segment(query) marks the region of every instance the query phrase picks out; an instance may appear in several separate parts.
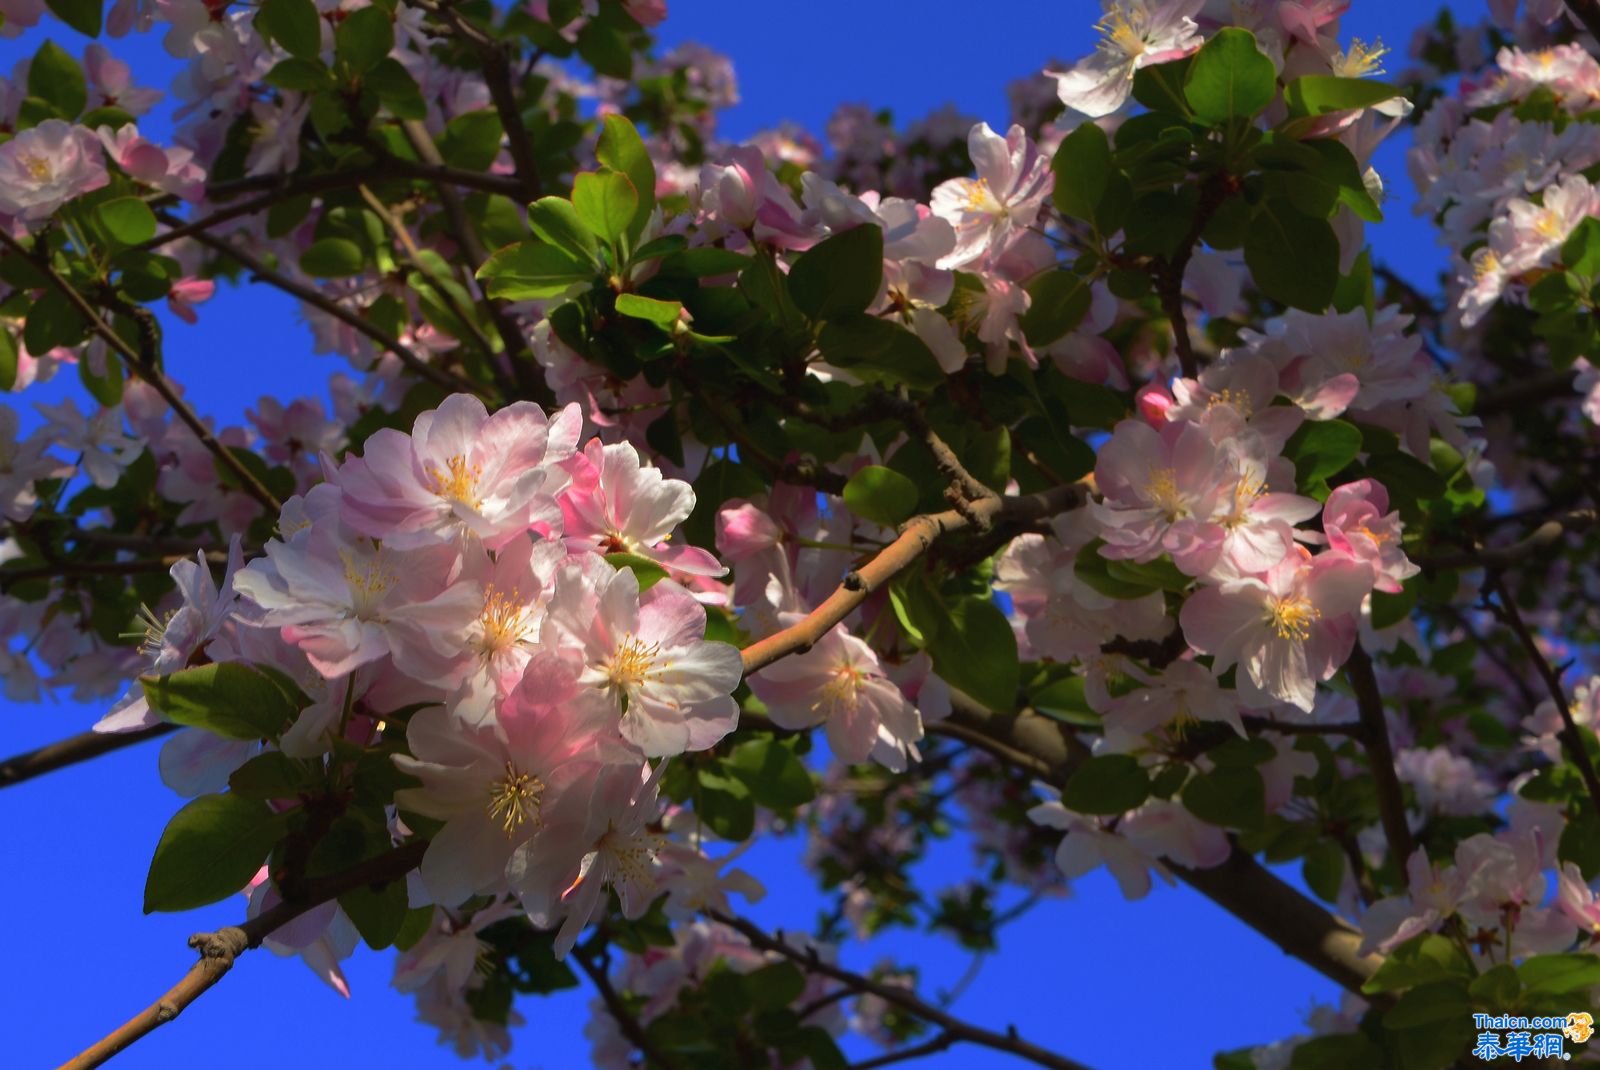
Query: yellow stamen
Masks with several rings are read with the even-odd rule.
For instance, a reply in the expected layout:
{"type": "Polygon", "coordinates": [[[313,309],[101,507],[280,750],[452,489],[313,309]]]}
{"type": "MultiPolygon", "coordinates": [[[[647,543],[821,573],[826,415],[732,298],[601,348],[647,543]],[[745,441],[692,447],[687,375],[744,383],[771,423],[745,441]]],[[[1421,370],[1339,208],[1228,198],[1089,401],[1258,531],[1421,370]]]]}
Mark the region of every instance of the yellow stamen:
{"type": "Polygon", "coordinates": [[[864,679],[863,674],[852,665],[846,664],[840,666],[819,693],[818,698],[811,706],[812,711],[823,711],[825,718],[831,718],[838,713],[852,713],[857,709],[864,679]]]}
{"type": "Polygon", "coordinates": [[[1096,25],[1102,36],[1101,48],[1133,58],[1143,55],[1148,50],[1148,43],[1145,36],[1148,18],[1144,12],[1127,3],[1119,2],[1110,7],[1096,25]]]}
{"type": "Polygon", "coordinates": [[[489,801],[485,808],[486,815],[500,824],[507,837],[512,837],[524,822],[531,822],[537,826],[540,820],[540,809],[544,784],[537,776],[519,771],[509,759],[505,764],[505,775],[489,784],[489,801]]]}
{"type": "Polygon", "coordinates": [[[518,589],[513,589],[509,596],[501,594],[491,585],[486,589],[484,603],[478,619],[482,627],[481,648],[490,653],[504,651],[523,639],[527,628],[527,608],[520,599],[518,589]]]}
{"type": "Polygon", "coordinates": [[[469,464],[463,455],[454,455],[446,463],[446,470],[441,470],[437,465],[429,464],[427,473],[431,490],[440,497],[476,508],[482,503],[477,494],[477,482],[481,474],[481,464],[469,464]]]}
{"type": "Polygon", "coordinates": [[[629,632],[605,666],[607,678],[612,687],[627,692],[636,688],[648,680],[655,670],[655,660],[660,651],[660,643],[645,644],[629,632]]]}
{"type": "Polygon", "coordinates": [[[369,559],[364,568],[357,563],[353,554],[347,550],[341,550],[340,555],[345,567],[345,578],[350,592],[354,598],[357,617],[364,619],[375,610],[377,605],[398,580],[397,574],[388,568],[381,549],[369,559]]]}
{"type": "Polygon", "coordinates": [[[1352,78],[1381,75],[1385,72],[1380,60],[1390,51],[1382,43],[1381,39],[1377,39],[1370,47],[1359,39],[1353,39],[1347,50],[1335,53],[1330,65],[1334,74],[1339,77],[1352,78]]]}
{"type": "Polygon", "coordinates": [[[1187,513],[1187,507],[1183,502],[1177,487],[1175,469],[1168,467],[1150,469],[1145,488],[1147,497],[1158,508],[1164,511],[1173,520],[1179,519],[1187,513]]]}
{"type": "Polygon", "coordinates": [[[1278,637],[1303,642],[1309,638],[1312,623],[1321,617],[1321,612],[1302,596],[1292,596],[1273,599],[1269,606],[1268,618],[1274,626],[1278,637]]]}

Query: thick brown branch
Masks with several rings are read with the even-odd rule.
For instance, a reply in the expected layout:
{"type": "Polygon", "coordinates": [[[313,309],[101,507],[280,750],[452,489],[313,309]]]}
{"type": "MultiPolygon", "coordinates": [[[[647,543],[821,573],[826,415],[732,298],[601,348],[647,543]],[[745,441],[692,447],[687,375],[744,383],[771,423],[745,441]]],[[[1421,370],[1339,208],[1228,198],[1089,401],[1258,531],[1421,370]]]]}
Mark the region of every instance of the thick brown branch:
{"type": "Polygon", "coordinates": [[[129,746],[176,731],[181,726],[163,723],[146,728],[124,733],[84,732],[0,761],[0,787],[10,786],[31,778],[129,746]]]}
{"type": "MultiPolygon", "coordinates": [[[[1360,932],[1272,874],[1238,847],[1220,867],[1197,871],[1167,863],[1180,878],[1292,955],[1347,989],[1359,993],[1362,983],[1371,977],[1383,959],[1359,953],[1360,932]]],[[[958,724],[971,739],[982,737],[991,742],[983,748],[1004,762],[1011,753],[1020,756],[1014,764],[1045,781],[1060,786],[1082,760],[1082,745],[1057,723],[1028,709],[1016,714],[999,714],[981,708],[969,700],[957,703],[950,719],[940,725],[958,724]]]]}
{"type": "Polygon", "coordinates": [[[873,995],[920,1019],[938,1027],[958,1040],[1008,1053],[1055,1070],[1086,1070],[1084,1065],[1021,1038],[1013,1027],[1000,1034],[971,1024],[924,1001],[905,988],[881,983],[823,960],[812,950],[797,949],[782,939],[782,932],[770,935],[744,919],[713,910],[708,912],[709,916],[741,933],[757,948],[782,954],[810,972],[831,978],[864,993],[873,995]]]}
{"type": "Polygon", "coordinates": [[[287,900],[239,926],[193,936],[188,943],[202,955],[182,980],[153,1004],[87,1050],[63,1064],[58,1070],[89,1070],[100,1065],[165,1023],[170,1021],[227,973],[238,955],[261,944],[265,937],[305,912],[344,893],[365,886],[380,887],[402,877],[420,863],[427,841],[415,840],[339,874],[307,882],[305,895],[292,901],[287,900]]]}
{"type": "Polygon", "coordinates": [[[973,503],[965,514],[954,510],[917,516],[903,525],[899,536],[867,564],[847,575],[840,587],[799,622],[743,649],[744,671],[747,675],[785,656],[807,650],[870,595],[919,558],[942,535],[974,525],[974,517],[992,523],[999,519],[1039,519],[1080,506],[1086,500],[1086,487],[1074,483],[1037,494],[1010,498],[994,497],[973,503]]]}
{"type": "Polygon", "coordinates": [[[1413,844],[1406,816],[1403,794],[1396,771],[1382,699],[1370,657],[1358,642],[1346,663],[1345,670],[1354,690],[1360,715],[1361,731],[1359,738],[1367,755],[1374,779],[1375,793],[1381,822],[1390,851],[1397,867],[1403,870],[1412,852],[1413,844]]]}

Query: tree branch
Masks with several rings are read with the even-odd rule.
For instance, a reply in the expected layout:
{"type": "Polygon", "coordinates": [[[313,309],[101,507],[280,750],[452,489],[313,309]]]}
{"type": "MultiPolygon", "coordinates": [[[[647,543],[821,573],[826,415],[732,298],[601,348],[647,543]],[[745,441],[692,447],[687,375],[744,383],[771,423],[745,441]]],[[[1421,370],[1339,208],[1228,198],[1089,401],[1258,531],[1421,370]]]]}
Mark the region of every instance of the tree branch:
{"type": "Polygon", "coordinates": [[[145,728],[123,733],[84,732],[11,757],[0,762],[0,787],[7,787],[46,773],[151,739],[170,734],[182,726],[162,723],[145,728]]]}
{"type": "Polygon", "coordinates": [[[150,1006],[79,1055],[63,1064],[58,1070],[87,1070],[100,1066],[127,1047],[178,1016],[191,1003],[225,976],[240,953],[259,946],[268,935],[307,911],[346,892],[365,886],[379,888],[401,877],[419,864],[428,841],[414,840],[336,875],[307,882],[305,895],[292,901],[287,900],[236,927],[227,927],[215,933],[198,933],[188,941],[201,955],[181,981],[150,1006]]]}
{"type": "Polygon", "coordinates": [[[91,327],[127,364],[131,371],[154,388],[203,445],[238,479],[243,490],[275,516],[281,511],[281,503],[231,451],[223,446],[175,390],[162,372],[129,344],[101,317],[97,308],[53,268],[47,260],[30,252],[7,232],[0,230],[0,243],[27,261],[70,301],[91,327]]]}
{"type": "Polygon", "coordinates": [[[986,519],[990,524],[999,519],[1041,519],[1080,506],[1087,498],[1087,488],[1081,484],[1072,484],[1036,494],[1009,498],[995,497],[972,503],[965,514],[956,510],[916,516],[902,526],[900,535],[867,564],[847,575],[841,586],[800,621],[743,649],[744,670],[747,675],[785,656],[805,651],[897,574],[920,557],[941,535],[960,530],[986,519]]]}
{"type": "Polygon", "coordinates": [[[1479,567],[1498,570],[1513,566],[1528,558],[1542,555],[1569,533],[1584,532],[1596,522],[1596,512],[1592,509],[1579,509],[1546,520],[1527,536],[1508,546],[1492,548],[1477,548],[1434,555],[1425,555],[1412,558],[1424,570],[1443,570],[1479,567]]]}
{"type": "Polygon", "coordinates": [[[969,1024],[922,1000],[907,989],[882,983],[824,961],[812,950],[798,950],[783,940],[781,932],[771,936],[744,919],[711,909],[706,915],[741,933],[757,948],[778,953],[790,959],[807,971],[828,977],[864,993],[873,995],[953,1035],[955,1039],[1009,1053],[1053,1070],[1087,1070],[1081,1064],[1024,1040],[1010,1027],[1004,1035],[969,1024]]]}
{"type": "Polygon", "coordinates": [[[1403,793],[1398,779],[1381,695],[1370,657],[1357,642],[1345,665],[1345,672],[1355,692],[1360,716],[1361,732],[1358,738],[1366,752],[1373,775],[1376,799],[1382,826],[1392,856],[1398,869],[1403,871],[1414,847],[1407,821],[1403,793]]]}
{"type": "Polygon", "coordinates": [[[233,243],[206,233],[197,233],[194,240],[240,263],[257,279],[294,296],[346,324],[398,358],[403,365],[423,378],[450,389],[484,395],[482,389],[460,376],[424,361],[396,339],[361,316],[318,291],[274,270],[252,254],[242,250],[233,243]]]}
{"type": "Polygon", "coordinates": [[[1498,610],[1492,602],[1489,607],[1514,633],[1533,663],[1538,674],[1543,681],[1561,719],[1562,727],[1558,734],[1569,759],[1578,770],[1596,811],[1600,813],[1600,781],[1573,716],[1559,674],[1544,655],[1526,624],[1514,599],[1498,572],[1491,572],[1486,588],[1493,590],[1497,596],[1498,610]]]}
{"type": "Polygon", "coordinates": [[[650,1040],[638,1018],[630,1012],[608,977],[604,964],[597,965],[580,954],[572,957],[596,988],[612,1017],[629,1041],[645,1058],[645,1070],[653,1065],[662,1070],[678,1070],[675,1063],[665,1058],[650,1040]]]}
{"type": "Polygon", "coordinates": [[[849,1070],[873,1070],[945,1051],[963,1039],[948,1031],[943,1031],[930,1040],[921,1044],[897,1050],[850,1065],[849,1070]]]}

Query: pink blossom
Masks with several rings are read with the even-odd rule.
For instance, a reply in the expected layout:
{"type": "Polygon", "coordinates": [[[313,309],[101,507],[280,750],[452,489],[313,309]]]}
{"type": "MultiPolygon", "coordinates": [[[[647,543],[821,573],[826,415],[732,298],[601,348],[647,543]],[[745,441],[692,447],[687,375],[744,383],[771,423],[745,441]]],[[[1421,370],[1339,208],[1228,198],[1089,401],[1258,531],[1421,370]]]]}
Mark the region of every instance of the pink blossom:
{"type": "Polygon", "coordinates": [[[1416,575],[1421,569],[1406,556],[1401,544],[1402,532],[1398,512],[1388,512],[1388,494],[1380,482],[1364,479],[1334,488],[1323,509],[1323,525],[1330,547],[1371,564],[1375,578],[1374,589],[1397,594],[1404,580],[1416,575]]]}
{"type": "Polygon", "coordinates": [[[1180,520],[1209,518],[1231,486],[1224,464],[1208,434],[1199,425],[1186,421],[1171,422],[1158,431],[1142,421],[1126,420],[1118,424],[1096,458],[1095,481],[1103,500],[1089,505],[1106,545],[1100,550],[1105,558],[1149,561],[1166,551],[1168,533],[1180,520]]]}
{"type": "Polygon", "coordinates": [[[564,533],[571,551],[592,550],[602,553],[628,553],[647,557],[672,570],[704,576],[723,576],[727,570],[709,551],[685,544],[666,546],[673,532],[694,510],[694,489],[685,481],[665,478],[659,468],[642,464],[637,450],[627,442],[606,446],[596,439],[590,441],[574,462],[573,484],[560,496],[564,533]]]}
{"type": "Polygon", "coordinates": [[[467,536],[477,537],[493,551],[536,525],[559,526],[560,509],[554,497],[568,481],[559,465],[574,453],[582,419],[578,405],[568,405],[551,420],[533,403],[517,402],[490,415],[481,400],[470,394],[455,394],[417,417],[411,435],[384,428],[368,437],[362,457],[352,457],[328,472],[328,480],[343,489],[344,521],[357,531],[382,539],[392,548],[404,549],[467,536]]]}
{"type": "Polygon", "coordinates": [[[1314,708],[1316,681],[1329,679],[1349,655],[1355,639],[1355,615],[1374,581],[1370,565],[1333,550],[1314,556],[1298,545],[1281,562],[1258,577],[1246,577],[1214,587],[1204,587],[1185,602],[1179,617],[1185,637],[1196,651],[1214,656],[1213,670],[1218,673],[1239,663],[1238,687],[1247,704],[1259,705],[1275,701],[1289,702],[1308,713],[1314,708]]]}
{"type": "Polygon", "coordinates": [[[739,709],[730,695],[742,677],[744,665],[737,649],[726,643],[704,640],[705,610],[687,590],[670,580],[661,580],[641,595],[637,575],[630,569],[617,569],[591,554],[562,567],[542,631],[545,643],[572,646],[582,651],[586,666],[581,680],[609,698],[623,736],[650,758],[709,748],[736,726],[739,709]]]}
{"type": "Polygon", "coordinates": [[[1067,106],[1093,119],[1108,115],[1123,107],[1131,94],[1135,72],[1143,67],[1172,61],[1198,48],[1202,42],[1194,17],[1204,5],[1204,0],[1104,0],[1105,13],[1097,25],[1101,38],[1095,52],[1066,71],[1046,72],[1057,79],[1059,99],[1067,106]]]}
{"type": "Polygon", "coordinates": [[[0,145],[0,212],[25,221],[38,221],[46,218],[65,202],[106,185],[109,180],[104,164],[101,147],[92,131],[57,119],[48,119],[0,145]]]}
{"type": "Polygon", "coordinates": [[[834,756],[844,763],[858,763],[871,758],[895,772],[905,770],[908,758],[919,758],[915,743],[923,737],[920,715],[885,672],[872,648],[838,624],[807,651],[784,658],[749,678],[751,687],[766,705],[774,722],[784,728],[803,729],[822,724],[834,756]]]}
{"type": "Polygon", "coordinates": [[[1002,255],[1015,232],[1023,231],[1034,222],[1054,183],[1049,160],[1026,135],[1021,126],[1012,126],[1004,139],[983,122],[971,129],[967,143],[978,177],[950,179],[934,189],[930,203],[933,213],[955,227],[956,247],[937,262],[940,268],[953,269],[1002,255]]]}
{"type": "Polygon", "coordinates": [[[174,282],[167,296],[167,304],[169,309],[175,316],[192,325],[198,322],[198,315],[194,310],[194,305],[208,300],[214,295],[216,286],[214,281],[189,277],[174,282]]]}

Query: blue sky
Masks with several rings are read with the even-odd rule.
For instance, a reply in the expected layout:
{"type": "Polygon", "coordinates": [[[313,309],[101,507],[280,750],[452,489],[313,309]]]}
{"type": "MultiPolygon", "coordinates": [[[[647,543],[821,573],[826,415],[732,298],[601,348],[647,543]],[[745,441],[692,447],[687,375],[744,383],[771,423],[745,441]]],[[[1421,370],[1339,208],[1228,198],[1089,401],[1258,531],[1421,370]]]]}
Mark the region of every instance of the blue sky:
{"type": "MultiPolygon", "coordinates": [[[[1070,898],[1045,903],[1006,930],[1004,952],[991,956],[954,1010],[991,1029],[1013,1024],[1028,1038],[1100,1068],[1155,1065],[1203,1068],[1215,1051],[1295,1033],[1313,999],[1335,1000],[1336,989],[1192,891],[1160,887],[1142,902],[1127,903],[1102,872],[1076,883],[1070,898]]],[[[20,1067],[55,1065],[150,1003],[188,969],[187,935],[233,922],[243,914],[243,898],[184,915],[141,915],[144,872],[160,831],[181,802],[159,783],[152,743],[0,792],[0,810],[16,846],[0,879],[0,917],[10,918],[3,989],[11,1033],[1,1062],[20,1067]]],[[[674,0],[663,43],[698,40],[734,56],[743,100],[725,116],[724,133],[737,138],[787,118],[818,132],[836,104],[858,100],[889,107],[904,122],[948,102],[999,127],[1007,120],[1006,81],[1087,51],[1098,6],[1086,0],[979,4],[942,0],[870,5],[843,0],[772,6],[743,0],[674,0]]],[[[461,1061],[412,1020],[411,1001],[387,988],[393,954],[360,950],[346,966],[354,995],[346,1002],[295,961],[256,951],[182,1016],[116,1059],[123,1069],[223,1065],[235,1070],[279,1070],[288,1060],[307,1065],[454,1067],[461,1061]]],[[[169,323],[168,363],[201,411],[235,423],[260,394],[320,394],[339,363],[315,355],[291,302],[259,288],[220,291],[193,328],[169,323]]],[[[591,992],[582,989],[524,1003],[511,1066],[559,1070],[588,1066],[588,1043],[580,1036],[591,992]]],[[[1390,190],[1386,222],[1368,231],[1381,258],[1422,284],[1444,263],[1430,230],[1411,216],[1402,145],[1392,140],[1376,160],[1390,190]]],[[[770,926],[809,925],[819,905],[792,840],[759,846],[746,860],[771,892],[749,915],[770,926]]],[[[897,935],[845,951],[846,964],[866,969],[886,954],[920,962],[926,993],[948,988],[968,969],[969,956],[939,941],[897,935]]],[[[61,703],[0,711],[0,754],[20,751],[88,727],[101,709],[61,703]]],[[[1345,32],[1403,49],[1415,24],[1433,5],[1365,2],[1345,17],[1345,32]]],[[[135,64],[136,80],[165,89],[175,65],[149,37],[112,45],[135,64]]],[[[1024,1065],[981,1049],[960,1048],[916,1064],[953,1070],[1024,1065]]],[[[926,868],[934,885],[957,881],[968,861],[964,846],[938,850],[926,868]]],[[[34,51],[44,33],[0,43],[0,70],[34,51]]],[[[25,406],[77,389],[69,378],[26,395],[25,406]]],[[[55,24],[49,33],[76,53],[82,39],[55,24]]],[[[158,138],[168,129],[159,120],[146,126],[158,138]]],[[[1474,19],[1482,5],[1456,4],[1474,19]]]]}

